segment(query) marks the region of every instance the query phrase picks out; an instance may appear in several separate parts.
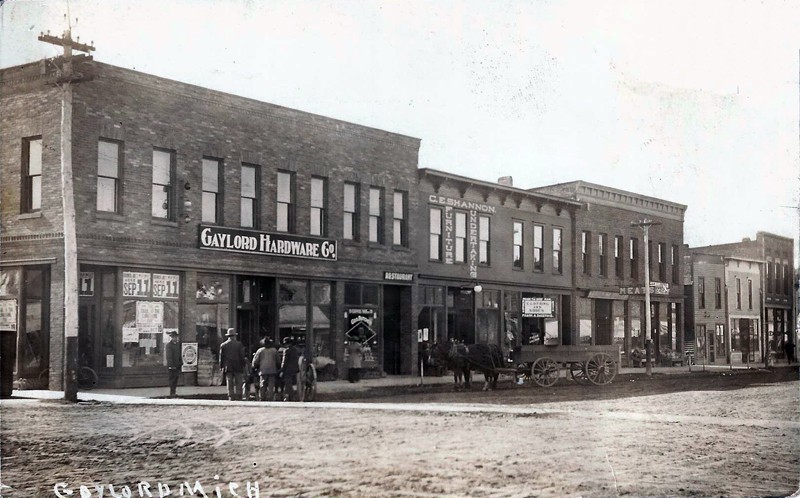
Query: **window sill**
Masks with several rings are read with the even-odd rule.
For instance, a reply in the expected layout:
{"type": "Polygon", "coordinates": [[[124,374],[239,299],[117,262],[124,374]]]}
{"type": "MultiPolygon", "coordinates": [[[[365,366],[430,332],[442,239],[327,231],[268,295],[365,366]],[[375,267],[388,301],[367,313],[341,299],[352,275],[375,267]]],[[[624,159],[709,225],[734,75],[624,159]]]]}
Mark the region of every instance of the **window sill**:
{"type": "Polygon", "coordinates": [[[33,212],[27,213],[22,213],[17,216],[17,220],[32,219],[39,218],[43,217],[41,211],[37,211],[33,212]]]}
{"type": "Polygon", "coordinates": [[[151,224],[154,225],[173,227],[178,227],[178,222],[176,221],[169,221],[171,220],[153,218],[152,220],[151,218],[151,224]]]}
{"type": "Polygon", "coordinates": [[[393,245],[392,248],[392,250],[402,252],[411,252],[411,251],[410,247],[399,245],[393,245]]]}
{"type": "Polygon", "coordinates": [[[119,213],[107,212],[103,212],[97,211],[95,217],[97,220],[120,221],[125,221],[125,216],[119,213]]]}
{"type": "Polygon", "coordinates": [[[343,246],[347,246],[356,247],[361,245],[361,242],[356,240],[350,239],[341,239],[340,241],[343,246]]]}
{"type": "Polygon", "coordinates": [[[385,245],[380,243],[373,242],[369,242],[368,244],[368,248],[371,249],[378,249],[385,250],[387,249],[385,245]]]}

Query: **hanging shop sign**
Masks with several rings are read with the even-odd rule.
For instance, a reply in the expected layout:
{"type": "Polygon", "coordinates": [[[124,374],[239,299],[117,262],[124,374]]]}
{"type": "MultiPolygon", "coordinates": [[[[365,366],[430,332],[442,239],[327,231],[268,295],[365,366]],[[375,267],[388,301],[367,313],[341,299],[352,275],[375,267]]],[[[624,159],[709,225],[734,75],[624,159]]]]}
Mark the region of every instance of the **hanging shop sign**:
{"type": "Polygon", "coordinates": [[[17,331],[17,300],[13,299],[4,299],[0,301],[0,330],[5,331],[17,331]]]}
{"type": "Polygon", "coordinates": [[[522,317],[529,318],[550,318],[554,317],[554,300],[549,298],[532,298],[524,297],[522,300],[522,317]]]}
{"type": "Polygon", "coordinates": [[[181,347],[182,349],[181,353],[182,361],[182,372],[198,372],[198,343],[193,342],[191,343],[182,343],[181,347]]]}
{"type": "Polygon", "coordinates": [[[264,255],[335,261],[337,257],[337,242],[333,239],[318,238],[281,233],[273,233],[214,226],[204,226],[199,227],[198,247],[204,249],[264,255]]]}
{"type": "Polygon", "coordinates": [[[404,273],[384,271],[384,280],[393,281],[397,281],[412,282],[414,277],[414,273],[404,273]]]}

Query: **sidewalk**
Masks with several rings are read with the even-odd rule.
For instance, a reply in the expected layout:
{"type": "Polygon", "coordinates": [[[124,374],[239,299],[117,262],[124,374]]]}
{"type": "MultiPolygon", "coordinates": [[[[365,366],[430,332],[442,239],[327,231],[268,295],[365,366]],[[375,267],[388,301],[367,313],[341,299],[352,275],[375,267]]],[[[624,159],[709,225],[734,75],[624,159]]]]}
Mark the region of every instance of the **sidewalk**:
{"type": "MultiPolygon", "coordinates": [[[[322,395],[365,392],[370,390],[383,388],[440,385],[453,383],[453,375],[446,375],[421,378],[417,376],[392,376],[364,379],[357,383],[351,383],[345,380],[326,381],[317,383],[317,392],[322,395]]],[[[168,387],[144,387],[146,388],[101,389],[79,392],[79,399],[87,401],[105,401],[114,402],[124,398],[131,400],[167,398],[169,391],[168,387]]],[[[763,369],[763,365],[754,364],[749,367],[745,366],[715,365],[703,365],[667,367],[652,367],[653,375],[689,375],[690,373],[735,371],[763,369]]],[[[210,398],[218,401],[225,398],[227,391],[225,386],[178,386],[178,397],[186,399],[210,398]]],[[[22,399],[63,399],[63,391],[35,390],[14,390],[11,398],[22,399]]],[[[643,376],[646,372],[645,368],[636,368],[622,367],[618,373],[619,377],[632,375],[643,376]]],[[[473,382],[483,382],[483,376],[478,372],[473,372],[473,382]]],[[[501,382],[508,382],[508,377],[501,377],[501,382]]],[[[570,374],[562,370],[562,376],[570,374]]]]}

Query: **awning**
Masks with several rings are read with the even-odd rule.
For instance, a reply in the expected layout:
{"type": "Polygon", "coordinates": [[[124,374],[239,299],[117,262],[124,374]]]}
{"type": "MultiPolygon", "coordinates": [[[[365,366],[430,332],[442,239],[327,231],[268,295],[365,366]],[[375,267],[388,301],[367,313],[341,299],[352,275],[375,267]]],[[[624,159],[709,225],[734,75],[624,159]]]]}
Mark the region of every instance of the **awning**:
{"type": "Polygon", "coordinates": [[[591,299],[595,299],[618,300],[623,301],[628,300],[629,296],[620,294],[617,292],[606,291],[590,290],[588,293],[587,297],[591,299]]]}

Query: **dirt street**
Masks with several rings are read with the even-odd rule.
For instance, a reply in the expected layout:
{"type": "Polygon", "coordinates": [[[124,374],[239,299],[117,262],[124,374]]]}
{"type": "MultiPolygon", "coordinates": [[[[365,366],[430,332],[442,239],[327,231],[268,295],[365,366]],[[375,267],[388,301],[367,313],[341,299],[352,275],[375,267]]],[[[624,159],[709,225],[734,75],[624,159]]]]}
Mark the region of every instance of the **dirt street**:
{"type": "Polygon", "coordinates": [[[399,394],[393,398],[369,398],[369,403],[262,406],[248,402],[235,406],[183,406],[79,404],[13,400],[0,403],[3,497],[53,497],[56,483],[61,496],[101,496],[94,486],[105,485],[103,496],[111,496],[107,485],[113,484],[116,495],[124,496],[125,484],[139,497],[139,482],[147,482],[153,496],[159,496],[158,483],[169,485],[173,496],[179,496],[179,483],[199,481],[208,497],[233,496],[228,483],[239,484],[238,493],[247,497],[246,482],[258,482],[258,497],[319,496],[377,497],[668,496],[788,496],[797,490],[800,477],[800,381],[764,383],[756,376],[752,382],[717,382],[717,390],[701,384],[700,390],[673,392],[652,381],[652,396],[628,386],[614,396],[595,388],[595,399],[578,400],[564,394],[574,386],[528,392],[528,403],[522,402],[526,389],[502,389],[493,393],[399,394]],[[566,398],[545,403],[539,398],[566,398]]]}

